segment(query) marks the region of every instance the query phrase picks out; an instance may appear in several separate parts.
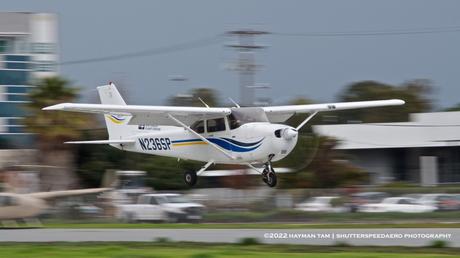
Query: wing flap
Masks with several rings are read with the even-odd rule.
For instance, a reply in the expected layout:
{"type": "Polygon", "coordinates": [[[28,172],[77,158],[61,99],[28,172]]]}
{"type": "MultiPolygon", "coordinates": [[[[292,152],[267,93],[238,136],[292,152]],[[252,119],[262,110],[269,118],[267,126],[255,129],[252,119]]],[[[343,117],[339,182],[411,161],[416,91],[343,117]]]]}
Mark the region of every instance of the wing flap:
{"type": "MultiPolygon", "coordinates": [[[[177,124],[169,118],[168,113],[160,114],[149,114],[140,114],[134,115],[131,119],[128,124],[137,125],[141,124],[148,125],[172,125],[177,126],[177,124]]],[[[178,118],[186,124],[186,125],[190,125],[199,120],[210,119],[220,118],[224,117],[227,113],[217,113],[195,114],[188,114],[180,113],[175,115],[171,112],[170,114],[178,118]]]]}
{"type": "Polygon", "coordinates": [[[132,117],[129,124],[162,125],[173,125],[174,123],[168,118],[168,114],[184,118],[186,124],[189,125],[200,119],[210,119],[224,117],[232,112],[229,108],[186,107],[164,106],[153,106],[131,105],[117,105],[95,104],[65,103],[59,104],[43,108],[43,110],[55,110],[68,111],[114,115],[131,115],[132,117]]]}

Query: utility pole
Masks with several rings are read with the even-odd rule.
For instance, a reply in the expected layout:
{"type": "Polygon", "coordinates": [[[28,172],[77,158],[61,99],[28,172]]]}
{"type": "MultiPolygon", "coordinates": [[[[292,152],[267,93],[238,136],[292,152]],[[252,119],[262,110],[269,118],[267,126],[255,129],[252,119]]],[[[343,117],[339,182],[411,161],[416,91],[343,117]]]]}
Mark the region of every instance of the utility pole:
{"type": "Polygon", "coordinates": [[[257,30],[249,30],[239,30],[229,31],[225,34],[239,38],[238,39],[238,43],[227,45],[229,47],[237,50],[239,54],[237,63],[234,67],[234,70],[238,71],[239,76],[240,98],[240,104],[243,106],[252,106],[255,101],[255,89],[257,89],[255,82],[255,74],[260,66],[255,63],[255,50],[262,49],[266,47],[266,46],[255,44],[255,37],[257,36],[269,34],[269,32],[257,30]]]}

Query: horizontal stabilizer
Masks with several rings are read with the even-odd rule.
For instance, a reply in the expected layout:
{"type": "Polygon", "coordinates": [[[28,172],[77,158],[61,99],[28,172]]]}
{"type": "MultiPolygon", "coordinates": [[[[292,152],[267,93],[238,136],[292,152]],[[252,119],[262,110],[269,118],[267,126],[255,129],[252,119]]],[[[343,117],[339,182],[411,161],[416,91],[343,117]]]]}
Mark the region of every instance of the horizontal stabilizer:
{"type": "Polygon", "coordinates": [[[67,144],[130,144],[135,142],[135,140],[95,140],[93,141],[72,141],[64,142],[67,144]]]}
{"type": "Polygon", "coordinates": [[[113,190],[112,188],[91,188],[89,189],[67,190],[57,191],[43,192],[39,192],[35,193],[25,194],[26,196],[41,199],[50,199],[64,197],[78,196],[85,195],[96,194],[105,192],[113,190]]]}

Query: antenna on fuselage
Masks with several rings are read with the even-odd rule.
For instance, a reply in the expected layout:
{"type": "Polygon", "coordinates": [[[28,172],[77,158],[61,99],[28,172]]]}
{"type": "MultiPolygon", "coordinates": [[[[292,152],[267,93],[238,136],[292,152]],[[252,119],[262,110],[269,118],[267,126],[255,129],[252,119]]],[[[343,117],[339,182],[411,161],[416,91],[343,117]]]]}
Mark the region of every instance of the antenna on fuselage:
{"type": "Polygon", "coordinates": [[[240,105],[231,98],[229,97],[227,98],[234,104],[236,108],[240,108],[240,105]]]}
{"type": "Polygon", "coordinates": [[[198,96],[198,101],[199,99],[201,103],[202,102],[207,108],[210,108],[210,106],[199,97],[198,96]]]}

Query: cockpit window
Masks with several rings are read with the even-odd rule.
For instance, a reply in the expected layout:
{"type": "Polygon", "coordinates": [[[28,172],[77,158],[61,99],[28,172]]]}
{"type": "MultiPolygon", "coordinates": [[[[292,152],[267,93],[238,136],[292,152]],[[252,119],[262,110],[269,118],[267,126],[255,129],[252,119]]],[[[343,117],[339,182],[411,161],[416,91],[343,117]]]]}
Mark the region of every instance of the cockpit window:
{"type": "Polygon", "coordinates": [[[201,120],[196,122],[191,126],[191,129],[198,133],[204,133],[204,122],[205,121],[201,120]]]}
{"type": "Polygon", "coordinates": [[[207,120],[207,131],[208,133],[213,132],[221,131],[225,131],[225,119],[223,118],[219,118],[217,119],[213,119],[207,120]]]}
{"type": "Polygon", "coordinates": [[[230,114],[228,117],[229,126],[231,130],[235,129],[239,127],[240,127],[241,124],[240,121],[235,118],[233,114],[230,114]]]}

